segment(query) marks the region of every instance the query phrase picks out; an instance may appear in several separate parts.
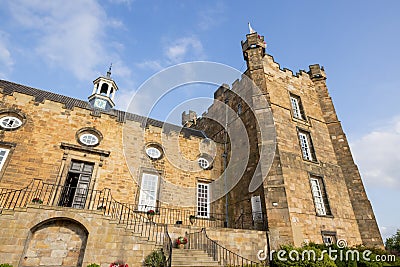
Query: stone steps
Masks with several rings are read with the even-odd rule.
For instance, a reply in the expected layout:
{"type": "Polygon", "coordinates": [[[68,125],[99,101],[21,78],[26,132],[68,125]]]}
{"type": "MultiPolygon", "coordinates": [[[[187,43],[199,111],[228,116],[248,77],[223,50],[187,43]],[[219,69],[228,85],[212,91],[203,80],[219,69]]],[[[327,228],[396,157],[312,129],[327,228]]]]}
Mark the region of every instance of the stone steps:
{"type": "Polygon", "coordinates": [[[221,266],[218,262],[213,260],[211,256],[210,258],[207,253],[203,251],[199,250],[185,249],[173,249],[172,256],[172,267],[187,267],[191,266],[200,267],[204,267],[221,266]]]}

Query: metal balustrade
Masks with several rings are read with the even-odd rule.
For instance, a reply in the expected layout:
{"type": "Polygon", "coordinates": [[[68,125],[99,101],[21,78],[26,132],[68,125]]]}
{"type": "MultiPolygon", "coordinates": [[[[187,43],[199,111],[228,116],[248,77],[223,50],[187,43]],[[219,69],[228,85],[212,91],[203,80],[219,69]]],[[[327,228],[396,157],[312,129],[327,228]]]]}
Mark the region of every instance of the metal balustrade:
{"type": "Polygon", "coordinates": [[[25,207],[29,204],[37,204],[41,205],[66,207],[78,209],[95,210],[102,213],[121,224],[125,225],[127,229],[132,231],[134,235],[139,236],[163,247],[163,251],[166,261],[166,266],[171,266],[172,248],[172,242],[166,224],[161,224],[151,221],[143,215],[143,213],[138,212],[135,206],[117,201],[112,197],[111,190],[107,189],[99,190],[95,190],[84,188],[57,185],[46,183],[38,179],[34,179],[29,185],[24,188],[18,190],[0,189],[0,214],[4,209],[12,210],[25,207]]]}
{"type": "Polygon", "coordinates": [[[49,206],[57,206],[78,209],[95,210],[125,226],[135,234],[163,247],[163,251],[166,259],[166,266],[171,266],[172,250],[172,242],[168,232],[167,224],[176,224],[191,225],[204,228],[200,232],[188,235],[189,241],[189,248],[204,250],[211,256],[225,266],[258,266],[256,263],[244,258],[237,254],[223,247],[216,242],[208,238],[205,231],[205,227],[227,227],[241,229],[246,229],[267,230],[267,225],[266,216],[262,213],[242,213],[229,226],[225,222],[225,214],[210,213],[205,216],[197,216],[196,209],[186,209],[167,207],[160,205],[156,207],[148,206],[140,206],[120,202],[114,199],[110,189],[96,190],[85,188],[58,185],[46,183],[39,179],[34,179],[29,185],[19,190],[0,188],[0,214],[4,209],[11,210],[18,208],[25,207],[29,204],[37,204],[49,206]],[[154,215],[147,214],[149,210],[154,210],[154,215]]]}
{"type": "Polygon", "coordinates": [[[192,249],[201,250],[205,251],[209,256],[213,258],[213,260],[219,262],[220,265],[225,266],[234,267],[232,266],[251,267],[256,267],[261,266],[261,264],[250,260],[243,257],[239,255],[224,247],[208,237],[204,227],[200,232],[192,233],[186,233],[186,237],[188,240],[188,246],[187,244],[188,249],[192,249]]]}

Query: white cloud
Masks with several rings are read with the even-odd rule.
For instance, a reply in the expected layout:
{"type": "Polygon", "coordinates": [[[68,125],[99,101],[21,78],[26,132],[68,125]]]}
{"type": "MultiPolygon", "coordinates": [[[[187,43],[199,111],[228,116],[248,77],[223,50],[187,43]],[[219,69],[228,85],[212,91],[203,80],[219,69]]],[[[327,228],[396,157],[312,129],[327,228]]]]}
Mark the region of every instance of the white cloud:
{"type": "Polygon", "coordinates": [[[164,49],[163,58],[156,60],[146,60],[140,63],[137,63],[136,66],[143,69],[149,69],[155,71],[160,71],[168,66],[193,60],[197,61],[206,59],[202,43],[198,38],[194,36],[184,37],[177,39],[173,41],[165,42],[164,49]]]}
{"type": "Polygon", "coordinates": [[[380,129],[374,130],[357,140],[351,144],[355,160],[358,165],[364,181],[371,186],[379,187],[400,189],[400,155],[399,151],[400,145],[400,116],[396,117],[380,129]]]}
{"type": "Polygon", "coordinates": [[[117,4],[124,4],[128,6],[129,7],[131,7],[131,3],[132,4],[134,0],[109,0],[110,3],[117,4]]]}
{"type": "Polygon", "coordinates": [[[163,69],[164,67],[160,60],[146,60],[146,61],[139,63],[135,64],[140,68],[145,69],[150,69],[155,71],[159,71],[163,69]]]}
{"type": "Polygon", "coordinates": [[[167,58],[170,62],[174,64],[183,62],[185,60],[189,57],[191,57],[197,60],[200,60],[204,58],[204,53],[202,44],[200,40],[196,37],[183,37],[169,44],[165,49],[165,54],[167,58]]]}
{"type": "MultiPolygon", "coordinates": [[[[48,64],[65,69],[71,72],[79,79],[84,80],[95,75],[99,66],[106,66],[113,61],[121,61],[116,53],[109,50],[109,45],[113,45],[107,33],[108,28],[122,27],[122,22],[114,19],[107,16],[106,11],[94,0],[68,1],[47,1],[35,0],[27,1],[19,0],[10,2],[10,8],[11,14],[19,24],[27,30],[29,34],[33,36],[32,42],[35,47],[34,51],[48,64]]],[[[125,66],[121,62],[120,66],[125,66]]]]}
{"type": "Polygon", "coordinates": [[[198,15],[199,17],[198,27],[202,30],[207,30],[220,24],[225,18],[224,14],[225,8],[224,4],[220,1],[218,1],[215,5],[207,7],[206,9],[200,11],[198,15]]]}
{"type": "Polygon", "coordinates": [[[14,64],[14,60],[13,59],[10,51],[8,47],[9,46],[8,41],[7,34],[4,32],[0,31],[0,78],[6,79],[8,73],[11,71],[14,64]]]}

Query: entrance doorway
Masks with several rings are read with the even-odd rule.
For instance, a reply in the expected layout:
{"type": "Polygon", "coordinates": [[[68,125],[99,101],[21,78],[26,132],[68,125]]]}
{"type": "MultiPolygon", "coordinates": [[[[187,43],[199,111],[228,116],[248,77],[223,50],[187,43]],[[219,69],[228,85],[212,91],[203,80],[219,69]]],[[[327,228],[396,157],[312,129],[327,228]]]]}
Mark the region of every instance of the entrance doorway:
{"type": "Polygon", "coordinates": [[[86,199],[89,191],[89,187],[94,166],[93,163],[82,162],[76,161],[71,161],[71,165],[68,173],[66,178],[65,185],[63,188],[60,201],[59,202],[59,206],[70,207],[82,209],[86,206],[85,205],[86,199]]]}

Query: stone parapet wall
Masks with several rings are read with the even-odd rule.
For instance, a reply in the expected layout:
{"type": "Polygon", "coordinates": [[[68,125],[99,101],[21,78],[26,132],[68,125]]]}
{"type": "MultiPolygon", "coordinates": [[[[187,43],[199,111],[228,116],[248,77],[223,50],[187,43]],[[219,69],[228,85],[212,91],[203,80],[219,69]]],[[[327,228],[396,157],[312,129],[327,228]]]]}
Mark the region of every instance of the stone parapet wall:
{"type": "Polygon", "coordinates": [[[0,217],[0,263],[8,263],[14,266],[86,266],[91,263],[96,263],[104,267],[108,267],[112,261],[123,260],[131,266],[142,266],[143,259],[156,247],[154,242],[149,242],[142,238],[135,236],[123,226],[97,212],[65,208],[43,207],[30,204],[27,208],[10,211],[4,210],[0,217]]]}

